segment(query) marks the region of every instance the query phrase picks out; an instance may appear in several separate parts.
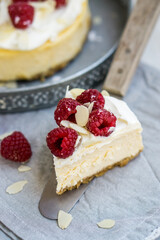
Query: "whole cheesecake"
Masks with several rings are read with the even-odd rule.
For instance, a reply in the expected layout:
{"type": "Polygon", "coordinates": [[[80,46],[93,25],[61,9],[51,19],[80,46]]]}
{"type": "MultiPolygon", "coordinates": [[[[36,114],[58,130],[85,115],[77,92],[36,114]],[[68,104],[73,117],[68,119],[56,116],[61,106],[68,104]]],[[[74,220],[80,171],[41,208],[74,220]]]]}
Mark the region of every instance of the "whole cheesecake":
{"type": "Polygon", "coordinates": [[[87,36],[90,26],[90,13],[88,4],[88,0],[50,0],[40,1],[32,0],[28,1],[20,0],[1,0],[0,3],[0,81],[22,80],[30,80],[51,75],[56,71],[62,68],[80,52],[87,36]]]}
{"type": "Polygon", "coordinates": [[[140,123],[134,113],[132,112],[124,101],[108,96],[105,90],[101,93],[94,89],[90,89],[85,91],[82,89],[72,89],[71,91],[67,91],[66,97],[59,102],[55,112],[55,119],[59,127],[51,131],[47,136],[47,143],[53,155],[54,162],[57,181],[57,194],[62,194],[67,190],[71,190],[78,187],[83,183],[87,183],[95,177],[99,177],[109,170],[116,166],[125,166],[128,162],[136,157],[143,150],[142,135],[141,137],[142,128],[140,123]]]}

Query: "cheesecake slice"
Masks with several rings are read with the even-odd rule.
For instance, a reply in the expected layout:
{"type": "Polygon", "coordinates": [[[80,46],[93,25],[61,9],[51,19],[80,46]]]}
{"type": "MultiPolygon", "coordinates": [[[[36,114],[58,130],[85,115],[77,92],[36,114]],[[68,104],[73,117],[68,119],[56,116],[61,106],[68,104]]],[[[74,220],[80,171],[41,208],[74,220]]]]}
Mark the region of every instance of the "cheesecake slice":
{"type": "Polygon", "coordinates": [[[143,150],[142,135],[141,137],[142,128],[140,123],[134,113],[129,108],[125,102],[109,96],[106,91],[100,93],[96,90],[90,89],[85,91],[82,89],[72,89],[71,91],[67,91],[66,97],[60,101],[55,112],[55,119],[59,127],[50,132],[47,137],[47,144],[53,154],[54,163],[57,180],[57,194],[62,194],[67,190],[71,190],[78,187],[83,183],[87,183],[95,177],[99,177],[109,170],[116,166],[125,166],[128,162],[136,157],[143,150]]]}

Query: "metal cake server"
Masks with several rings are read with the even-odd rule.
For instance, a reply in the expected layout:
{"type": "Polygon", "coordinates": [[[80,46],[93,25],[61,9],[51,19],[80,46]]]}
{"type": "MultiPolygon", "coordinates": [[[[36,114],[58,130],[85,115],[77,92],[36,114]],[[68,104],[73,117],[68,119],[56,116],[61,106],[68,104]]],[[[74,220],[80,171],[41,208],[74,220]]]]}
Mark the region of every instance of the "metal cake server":
{"type": "Polygon", "coordinates": [[[63,193],[62,195],[57,195],[56,192],[56,187],[57,183],[56,180],[55,171],[53,170],[49,180],[45,187],[40,199],[39,206],[39,210],[42,215],[47,218],[52,220],[56,220],[58,215],[59,210],[64,210],[62,211],[68,212],[72,209],[79,200],[84,193],[88,187],[88,184],[83,184],[77,189],[63,193]]]}

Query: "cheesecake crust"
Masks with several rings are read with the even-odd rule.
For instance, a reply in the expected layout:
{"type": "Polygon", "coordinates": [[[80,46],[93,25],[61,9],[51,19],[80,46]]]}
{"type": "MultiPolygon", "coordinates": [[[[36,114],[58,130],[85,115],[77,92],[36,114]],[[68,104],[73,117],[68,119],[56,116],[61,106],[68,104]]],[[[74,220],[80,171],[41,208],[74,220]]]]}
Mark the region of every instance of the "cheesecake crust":
{"type": "Polygon", "coordinates": [[[62,189],[58,192],[55,192],[59,195],[60,195],[67,191],[79,188],[82,183],[85,184],[89,183],[93,178],[102,176],[103,175],[109,170],[112,169],[117,166],[122,167],[128,164],[128,162],[137,157],[140,153],[141,151],[142,153],[143,149],[144,148],[140,149],[138,153],[134,156],[129,157],[125,158],[122,160],[109,166],[108,166],[99,172],[98,172],[95,174],[86,178],[81,181],[79,181],[76,185],[62,189]]]}

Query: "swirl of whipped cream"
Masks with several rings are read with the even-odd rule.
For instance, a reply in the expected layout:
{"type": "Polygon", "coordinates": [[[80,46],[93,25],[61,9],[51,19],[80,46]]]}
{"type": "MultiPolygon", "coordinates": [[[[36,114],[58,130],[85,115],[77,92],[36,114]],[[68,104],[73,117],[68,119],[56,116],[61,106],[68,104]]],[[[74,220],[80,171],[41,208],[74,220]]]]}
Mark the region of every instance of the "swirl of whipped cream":
{"type": "Polygon", "coordinates": [[[54,42],[59,33],[71,25],[72,25],[75,20],[80,13],[82,9],[82,5],[85,0],[69,0],[66,6],[59,9],[55,9],[55,5],[53,0],[47,0],[43,2],[29,2],[34,7],[35,11],[34,20],[30,27],[24,30],[16,29],[12,24],[8,12],[8,5],[10,5],[12,1],[10,0],[1,0],[0,3],[0,48],[2,49],[15,50],[19,50],[26,51],[34,49],[44,44],[44,43],[49,40],[54,42]]]}

